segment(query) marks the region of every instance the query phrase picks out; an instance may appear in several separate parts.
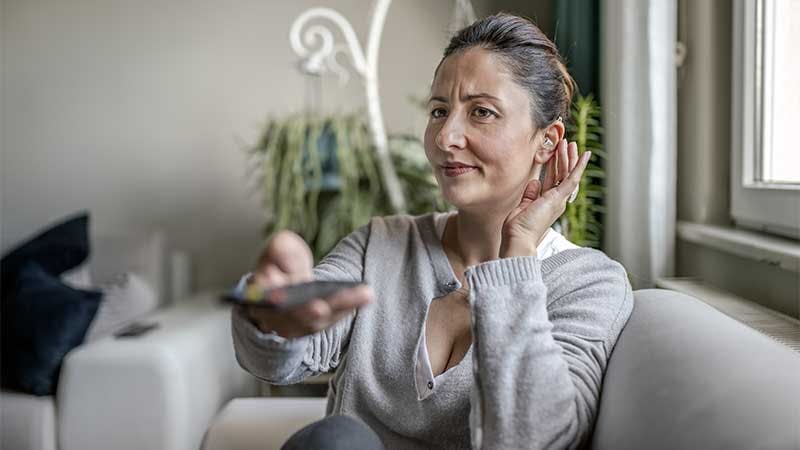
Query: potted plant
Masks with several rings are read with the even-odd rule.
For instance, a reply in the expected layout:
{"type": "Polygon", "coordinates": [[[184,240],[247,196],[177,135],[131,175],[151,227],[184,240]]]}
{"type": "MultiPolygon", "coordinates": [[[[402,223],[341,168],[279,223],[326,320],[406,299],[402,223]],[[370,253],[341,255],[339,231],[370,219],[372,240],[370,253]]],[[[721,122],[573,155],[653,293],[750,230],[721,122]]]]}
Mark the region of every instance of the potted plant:
{"type": "MultiPolygon", "coordinates": [[[[267,218],[265,233],[267,237],[279,229],[289,229],[298,233],[308,242],[317,261],[328,252],[343,237],[375,215],[392,214],[369,132],[364,113],[323,117],[307,114],[298,114],[268,122],[257,144],[250,149],[263,193],[263,201],[267,218]]],[[[389,151],[408,203],[407,210],[412,214],[447,208],[439,193],[438,187],[425,158],[422,144],[418,139],[407,136],[389,137],[389,151]]]]}

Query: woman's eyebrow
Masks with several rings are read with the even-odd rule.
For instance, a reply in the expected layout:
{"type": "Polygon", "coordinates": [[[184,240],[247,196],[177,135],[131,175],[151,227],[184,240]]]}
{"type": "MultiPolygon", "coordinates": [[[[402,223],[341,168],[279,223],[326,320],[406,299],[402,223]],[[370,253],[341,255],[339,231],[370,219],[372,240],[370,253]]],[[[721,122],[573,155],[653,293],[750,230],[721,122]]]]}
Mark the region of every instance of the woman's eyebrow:
{"type": "MultiPolygon", "coordinates": [[[[475,94],[470,94],[466,95],[461,98],[462,101],[466,101],[473,100],[479,98],[487,98],[495,101],[499,103],[503,102],[497,97],[487,93],[477,93],[475,94]]],[[[431,96],[427,103],[434,101],[439,101],[444,103],[448,103],[448,98],[440,96],[431,96]]]]}

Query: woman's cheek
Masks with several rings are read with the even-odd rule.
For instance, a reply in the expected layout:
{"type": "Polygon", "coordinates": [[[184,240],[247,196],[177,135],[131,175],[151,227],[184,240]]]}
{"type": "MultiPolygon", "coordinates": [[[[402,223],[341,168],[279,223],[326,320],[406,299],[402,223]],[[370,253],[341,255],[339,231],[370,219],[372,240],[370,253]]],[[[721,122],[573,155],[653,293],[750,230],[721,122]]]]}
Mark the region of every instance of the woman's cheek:
{"type": "Polygon", "coordinates": [[[435,135],[436,131],[431,129],[429,124],[425,132],[423,140],[423,145],[425,152],[426,158],[428,159],[429,163],[432,162],[431,156],[434,151],[435,146],[435,135]]]}

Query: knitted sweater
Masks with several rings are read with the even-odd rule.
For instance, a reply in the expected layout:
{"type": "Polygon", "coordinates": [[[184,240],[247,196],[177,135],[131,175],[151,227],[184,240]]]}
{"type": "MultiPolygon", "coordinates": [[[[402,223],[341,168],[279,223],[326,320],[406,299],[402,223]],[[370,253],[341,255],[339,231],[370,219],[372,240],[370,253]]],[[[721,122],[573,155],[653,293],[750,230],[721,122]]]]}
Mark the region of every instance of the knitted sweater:
{"type": "Polygon", "coordinates": [[[439,212],[425,215],[376,218],[341,241],[314,269],[315,279],[363,281],[373,287],[375,301],[326,330],[301,338],[284,339],[260,332],[237,307],[232,314],[233,341],[239,363],[255,376],[274,384],[292,384],[319,373],[336,370],[329,389],[327,413],[356,415],[378,434],[388,449],[454,448],[579,448],[589,441],[596,417],[603,376],[616,340],[632,311],[634,298],[623,267],[599,251],[582,248],[564,250],[540,261],[534,256],[497,259],[469,267],[464,274],[470,287],[472,345],[461,362],[436,377],[435,391],[420,401],[415,381],[418,350],[430,302],[461,287],[445,253],[435,225],[439,212]]]}

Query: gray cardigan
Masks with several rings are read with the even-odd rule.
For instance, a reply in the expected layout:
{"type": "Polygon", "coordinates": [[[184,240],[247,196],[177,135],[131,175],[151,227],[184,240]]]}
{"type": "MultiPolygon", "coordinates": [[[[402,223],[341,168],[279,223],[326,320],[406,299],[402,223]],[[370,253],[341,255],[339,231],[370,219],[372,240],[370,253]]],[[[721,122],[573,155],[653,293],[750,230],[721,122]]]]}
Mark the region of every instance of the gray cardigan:
{"type": "Polygon", "coordinates": [[[240,365],[256,376],[274,384],[294,384],[308,376],[337,369],[329,389],[327,413],[356,415],[379,434],[387,448],[576,448],[588,442],[596,416],[603,376],[610,353],[632,310],[633,296],[623,267],[598,251],[584,248],[565,250],[541,261],[534,257],[516,257],[490,261],[468,268],[465,274],[469,284],[473,342],[462,362],[438,376],[434,393],[419,401],[415,380],[418,347],[431,301],[461,287],[451,267],[435,229],[436,213],[417,217],[403,216],[376,218],[341,241],[314,270],[315,278],[364,281],[374,289],[376,301],[326,330],[296,339],[283,339],[262,333],[235,308],[232,317],[234,347],[240,365]]]}

